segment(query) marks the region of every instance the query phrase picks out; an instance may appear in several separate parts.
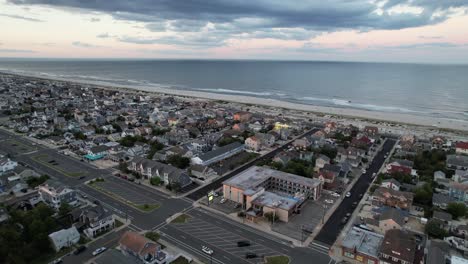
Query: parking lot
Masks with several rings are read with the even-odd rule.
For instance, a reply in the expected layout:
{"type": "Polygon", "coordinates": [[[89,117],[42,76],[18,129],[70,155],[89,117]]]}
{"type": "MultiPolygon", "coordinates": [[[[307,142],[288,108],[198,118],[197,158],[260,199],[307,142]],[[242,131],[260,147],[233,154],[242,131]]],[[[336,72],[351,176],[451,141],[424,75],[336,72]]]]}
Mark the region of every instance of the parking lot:
{"type": "Polygon", "coordinates": [[[303,241],[307,238],[310,233],[317,225],[321,223],[322,219],[327,212],[339,199],[328,194],[323,193],[318,201],[314,201],[310,200],[306,201],[302,206],[300,214],[296,214],[291,217],[287,223],[281,222],[277,222],[273,225],[272,230],[297,240],[303,241]],[[324,201],[326,200],[329,202],[333,201],[333,203],[328,203],[324,201]],[[306,230],[303,233],[303,228],[306,230]]]}
{"type": "Polygon", "coordinates": [[[198,241],[198,248],[203,245],[207,246],[214,251],[213,256],[219,258],[223,255],[223,261],[228,261],[228,263],[258,263],[264,256],[283,255],[285,253],[278,252],[268,247],[259,241],[260,242],[253,241],[244,236],[242,229],[229,230],[218,225],[204,220],[204,219],[197,218],[192,214],[188,214],[191,218],[185,223],[173,223],[166,227],[162,228],[161,232],[169,232],[172,227],[182,234],[180,236],[183,240],[189,236],[198,241]],[[250,246],[238,247],[237,242],[240,241],[250,241],[250,246]],[[246,259],[246,253],[253,253],[257,255],[257,258],[246,259]]]}
{"type": "Polygon", "coordinates": [[[121,182],[118,180],[113,180],[108,178],[103,182],[99,182],[93,183],[98,187],[103,189],[107,194],[118,196],[116,197],[120,199],[131,203],[136,205],[140,205],[149,204],[147,205],[156,204],[160,204],[160,201],[151,196],[143,194],[141,190],[137,187],[128,182],[121,182]]]}
{"type": "Polygon", "coordinates": [[[17,141],[13,139],[7,139],[6,137],[2,139],[0,139],[0,149],[8,149],[8,152],[11,153],[16,154],[20,154],[32,152],[36,150],[37,148],[31,145],[27,145],[21,142],[17,141]]]}
{"type": "Polygon", "coordinates": [[[89,174],[87,169],[77,166],[76,163],[70,162],[57,154],[42,153],[31,156],[31,159],[43,165],[60,173],[69,177],[79,177],[86,176],[89,174]]]}

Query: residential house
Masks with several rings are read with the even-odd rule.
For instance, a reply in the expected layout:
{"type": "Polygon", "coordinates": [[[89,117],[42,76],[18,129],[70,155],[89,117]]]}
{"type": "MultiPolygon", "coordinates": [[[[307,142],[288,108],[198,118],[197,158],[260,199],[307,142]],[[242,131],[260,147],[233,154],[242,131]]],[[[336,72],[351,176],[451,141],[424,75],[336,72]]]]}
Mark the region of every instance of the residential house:
{"type": "Polygon", "coordinates": [[[412,204],[413,200],[413,193],[398,191],[388,188],[382,187],[377,188],[372,196],[372,203],[380,206],[385,205],[389,206],[403,209],[408,210],[412,204]]]}
{"type": "Polygon", "coordinates": [[[420,260],[421,262],[416,261],[417,259],[417,244],[412,236],[408,232],[398,229],[391,229],[386,232],[380,248],[380,264],[417,264],[422,263],[422,259],[420,260]]]}
{"type": "Polygon", "coordinates": [[[255,136],[250,136],[252,137],[247,138],[244,143],[245,143],[246,150],[247,149],[255,151],[259,151],[261,149],[262,145],[260,139],[255,136]]]}
{"type": "Polygon", "coordinates": [[[101,159],[107,156],[109,152],[110,147],[109,147],[105,145],[98,145],[100,146],[96,146],[92,147],[84,157],[85,158],[92,161],[96,160],[101,159]]]}
{"type": "Polygon", "coordinates": [[[341,248],[342,256],[360,263],[371,264],[379,264],[379,250],[382,243],[384,237],[381,235],[370,231],[364,230],[357,228],[352,228],[346,235],[341,244],[341,248]]]}
{"type": "Polygon", "coordinates": [[[388,230],[397,229],[402,229],[405,224],[407,220],[407,218],[405,215],[406,212],[404,212],[401,210],[393,208],[385,208],[381,214],[379,214],[378,219],[378,228],[379,232],[385,234],[388,230]]]}
{"type": "Polygon", "coordinates": [[[113,213],[99,205],[97,206],[89,206],[83,209],[80,217],[80,222],[85,225],[84,233],[87,237],[91,239],[102,233],[114,228],[115,224],[115,219],[113,213]]]}
{"type": "Polygon", "coordinates": [[[379,131],[378,128],[379,127],[371,126],[365,126],[363,130],[365,134],[371,137],[373,137],[377,136],[379,131]]]}
{"type": "Polygon", "coordinates": [[[293,145],[296,149],[300,149],[304,150],[308,148],[306,147],[309,147],[311,143],[309,141],[307,137],[302,137],[304,138],[297,139],[293,141],[293,145]]]}
{"type": "Polygon", "coordinates": [[[455,201],[462,202],[468,202],[468,184],[455,182],[451,182],[449,186],[449,196],[455,200],[455,201]]]}
{"type": "Polygon", "coordinates": [[[441,209],[446,209],[449,203],[455,202],[456,200],[450,196],[445,194],[438,193],[434,193],[432,198],[432,202],[433,206],[435,206],[441,209]]]}
{"type": "Polygon", "coordinates": [[[468,170],[455,170],[455,173],[452,178],[455,181],[461,183],[468,182],[468,170]]]}
{"type": "Polygon", "coordinates": [[[244,122],[249,122],[252,117],[252,113],[244,111],[240,111],[240,112],[235,113],[233,117],[235,121],[244,122]]]}
{"type": "Polygon", "coordinates": [[[190,166],[189,170],[191,175],[195,176],[196,177],[201,180],[205,180],[209,178],[217,176],[217,173],[211,168],[207,166],[199,165],[195,164],[191,166],[190,166]]]}
{"type": "Polygon", "coordinates": [[[447,155],[447,160],[446,160],[448,168],[462,170],[468,170],[468,156],[458,155],[447,155]]]}
{"type": "Polygon", "coordinates": [[[119,247],[122,253],[126,256],[130,255],[136,258],[138,262],[149,264],[161,264],[167,262],[167,253],[164,252],[161,245],[147,238],[142,235],[132,231],[126,231],[122,236],[119,241],[119,247]]]}
{"type": "Polygon", "coordinates": [[[451,263],[449,262],[450,256],[450,245],[446,242],[442,240],[429,240],[426,244],[426,250],[427,254],[425,258],[426,258],[426,264],[442,264],[451,263]]]}
{"type": "Polygon", "coordinates": [[[1,157],[0,158],[0,175],[9,171],[11,171],[15,169],[17,167],[18,163],[15,161],[10,160],[9,158],[1,157]]]}
{"type": "Polygon", "coordinates": [[[396,191],[400,191],[401,185],[401,183],[396,180],[392,178],[391,179],[387,179],[382,181],[381,186],[383,187],[392,189],[396,191]]]}
{"type": "Polygon", "coordinates": [[[182,188],[186,187],[192,183],[192,181],[186,172],[173,166],[151,160],[141,157],[135,157],[131,162],[129,169],[140,174],[149,179],[153,177],[157,177],[161,178],[166,185],[177,184],[182,188]]]}
{"type": "Polygon", "coordinates": [[[63,229],[49,234],[49,237],[56,252],[58,252],[63,248],[71,247],[72,246],[78,243],[80,239],[80,235],[76,227],[73,226],[67,229],[63,229]]]}
{"type": "Polygon", "coordinates": [[[43,201],[51,207],[58,210],[62,203],[67,203],[73,206],[77,205],[78,201],[76,191],[65,186],[61,183],[57,181],[51,180],[47,180],[46,182],[38,187],[38,191],[40,196],[43,201]]]}
{"type": "Polygon", "coordinates": [[[455,146],[456,152],[458,154],[463,154],[467,155],[468,153],[468,142],[457,142],[455,146]]]}
{"type": "Polygon", "coordinates": [[[322,154],[320,154],[317,158],[315,164],[315,168],[318,170],[323,169],[326,164],[330,164],[330,158],[322,154]]]}
{"type": "Polygon", "coordinates": [[[243,144],[239,142],[233,142],[233,143],[223,146],[208,152],[192,158],[191,161],[194,164],[205,165],[209,165],[217,162],[231,157],[243,151],[244,149],[244,144],[243,144]]]}
{"type": "Polygon", "coordinates": [[[432,218],[441,222],[444,229],[449,230],[451,227],[453,218],[451,214],[446,212],[440,211],[435,211],[433,212],[433,216],[432,218]]]}

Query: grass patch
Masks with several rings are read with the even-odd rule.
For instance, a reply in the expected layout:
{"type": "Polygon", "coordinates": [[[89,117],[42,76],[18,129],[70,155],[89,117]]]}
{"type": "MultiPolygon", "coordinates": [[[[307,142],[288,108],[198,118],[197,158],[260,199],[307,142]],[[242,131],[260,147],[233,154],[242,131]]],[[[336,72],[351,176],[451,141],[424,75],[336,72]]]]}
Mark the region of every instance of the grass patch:
{"type": "Polygon", "coordinates": [[[159,208],[160,204],[156,203],[152,204],[136,204],[132,202],[127,200],[120,196],[103,188],[97,184],[99,182],[94,181],[91,183],[87,185],[89,186],[102,193],[103,193],[112,198],[120,201],[128,205],[133,207],[138,210],[145,213],[150,212],[159,208]]]}
{"type": "Polygon", "coordinates": [[[172,264],[188,264],[189,262],[185,257],[181,256],[178,257],[178,258],[171,262],[169,263],[172,264]]]}
{"type": "Polygon", "coordinates": [[[116,219],[115,220],[115,228],[119,228],[119,227],[124,225],[124,223],[116,219]]]}
{"type": "Polygon", "coordinates": [[[33,159],[33,160],[43,165],[59,172],[65,175],[66,176],[74,178],[77,177],[82,176],[85,174],[81,172],[70,172],[63,169],[57,165],[53,165],[48,162],[49,161],[44,161],[44,158],[48,159],[48,155],[38,155],[31,158],[33,159]]]}
{"type": "Polygon", "coordinates": [[[160,237],[160,235],[158,233],[154,232],[147,232],[145,235],[145,237],[155,242],[159,242],[158,241],[160,237]]]}
{"type": "Polygon", "coordinates": [[[171,223],[185,223],[191,218],[190,216],[185,214],[182,214],[180,215],[173,220],[172,221],[171,223]]]}
{"type": "Polygon", "coordinates": [[[265,260],[266,260],[266,264],[286,264],[290,263],[289,257],[285,256],[273,256],[271,257],[266,257],[265,260]]]}

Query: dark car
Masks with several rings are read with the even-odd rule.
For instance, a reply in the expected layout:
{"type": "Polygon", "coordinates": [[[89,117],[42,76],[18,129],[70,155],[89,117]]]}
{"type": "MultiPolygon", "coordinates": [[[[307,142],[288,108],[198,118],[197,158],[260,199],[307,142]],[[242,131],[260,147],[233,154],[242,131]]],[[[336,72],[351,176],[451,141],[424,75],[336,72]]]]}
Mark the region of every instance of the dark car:
{"type": "Polygon", "coordinates": [[[245,258],[248,259],[256,258],[257,256],[257,254],[250,252],[249,252],[245,254],[245,258]]]}
{"type": "Polygon", "coordinates": [[[81,176],[80,175],[79,180],[81,180],[85,178],[87,177],[85,176],[81,176]]]}
{"type": "Polygon", "coordinates": [[[98,200],[94,200],[93,203],[97,205],[100,205],[100,202],[98,200]]]}
{"type": "Polygon", "coordinates": [[[251,245],[250,241],[238,241],[237,244],[238,247],[246,247],[251,245]]]}
{"type": "Polygon", "coordinates": [[[85,251],[86,250],[86,246],[83,245],[79,247],[72,253],[75,255],[77,255],[85,251]]]}
{"type": "Polygon", "coordinates": [[[343,224],[343,225],[347,223],[348,219],[348,217],[343,217],[342,221],[341,219],[341,224],[343,224]]]}

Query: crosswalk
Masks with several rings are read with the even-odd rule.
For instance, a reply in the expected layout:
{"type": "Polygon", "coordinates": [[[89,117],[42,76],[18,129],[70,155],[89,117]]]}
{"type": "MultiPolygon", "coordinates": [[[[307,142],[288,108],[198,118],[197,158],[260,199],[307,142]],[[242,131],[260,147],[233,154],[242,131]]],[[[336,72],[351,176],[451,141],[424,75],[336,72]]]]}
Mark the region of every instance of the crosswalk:
{"type": "Polygon", "coordinates": [[[315,242],[311,242],[308,247],[309,248],[313,249],[315,251],[319,251],[317,252],[323,253],[328,255],[330,248],[330,247],[320,244],[319,244],[315,242]]]}

